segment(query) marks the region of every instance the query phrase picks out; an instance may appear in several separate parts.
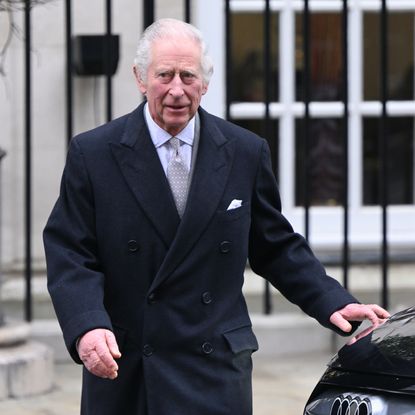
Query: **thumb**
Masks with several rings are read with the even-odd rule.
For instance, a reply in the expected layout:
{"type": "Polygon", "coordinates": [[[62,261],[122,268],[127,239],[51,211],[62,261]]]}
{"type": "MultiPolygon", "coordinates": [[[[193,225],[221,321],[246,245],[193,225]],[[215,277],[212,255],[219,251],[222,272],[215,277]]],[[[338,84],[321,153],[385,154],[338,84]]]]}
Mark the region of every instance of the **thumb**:
{"type": "Polygon", "coordinates": [[[339,312],[334,312],[330,318],[330,322],[344,332],[348,333],[352,330],[352,326],[351,325],[339,312]]]}
{"type": "Polygon", "coordinates": [[[111,354],[114,358],[120,358],[121,356],[116,339],[114,335],[111,331],[107,331],[106,334],[106,342],[111,354]]]}

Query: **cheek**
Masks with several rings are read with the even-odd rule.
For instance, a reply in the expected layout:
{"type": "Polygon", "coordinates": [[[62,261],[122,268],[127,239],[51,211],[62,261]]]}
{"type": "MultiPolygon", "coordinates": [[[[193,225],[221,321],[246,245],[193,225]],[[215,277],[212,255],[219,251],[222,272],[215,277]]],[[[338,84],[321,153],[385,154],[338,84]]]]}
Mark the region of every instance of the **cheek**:
{"type": "Polygon", "coordinates": [[[165,86],[161,85],[152,85],[152,86],[148,91],[148,95],[152,97],[155,100],[159,100],[163,98],[166,94],[167,93],[167,89],[165,86]]]}
{"type": "Polygon", "coordinates": [[[203,95],[203,89],[199,87],[200,88],[196,88],[191,91],[192,101],[196,103],[198,103],[200,102],[203,95]]]}

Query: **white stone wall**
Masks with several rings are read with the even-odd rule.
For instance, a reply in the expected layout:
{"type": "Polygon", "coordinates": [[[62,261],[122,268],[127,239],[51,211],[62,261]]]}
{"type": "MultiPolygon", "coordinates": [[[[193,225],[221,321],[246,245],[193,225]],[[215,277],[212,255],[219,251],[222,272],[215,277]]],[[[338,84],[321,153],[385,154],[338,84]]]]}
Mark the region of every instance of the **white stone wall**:
{"type": "MultiPolygon", "coordinates": [[[[32,125],[32,144],[33,256],[35,268],[44,266],[44,257],[41,233],[58,193],[59,183],[66,155],[65,81],[65,13],[63,0],[56,0],[45,5],[36,6],[32,13],[32,97],[33,118],[32,125]]],[[[22,40],[24,24],[22,12],[17,12],[12,16],[21,33],[13,37],[5,62],[6,77],[0,77],[0,146],[8,153],[1,164],[2,194],[1,242],[3,270],[20,269],[24,255],[24,86],[24,44],[22,40]]],[[[136,88],[131,70],[137,40],[142,30],[142,2],[134,0],[113,1],[113,32],[120,35],[120,58],[117,72],[113,79],[113,114],[114,118],[132,110],[142,99],[136,88]]],[[[105,78],[75,77],[73,97],[74,102],[73,115],[75,134],[105,122],[105,78]]],[[[73,34],[99,34],[105,32],[105,3],[101,0],[73,0],[73,34]]],[[[157,1],[156,17],[183,18],[183,1],[157,1]]],[[[6,34],[7,20],[4,14],[0,19],[0,48],[6,34]]]]}

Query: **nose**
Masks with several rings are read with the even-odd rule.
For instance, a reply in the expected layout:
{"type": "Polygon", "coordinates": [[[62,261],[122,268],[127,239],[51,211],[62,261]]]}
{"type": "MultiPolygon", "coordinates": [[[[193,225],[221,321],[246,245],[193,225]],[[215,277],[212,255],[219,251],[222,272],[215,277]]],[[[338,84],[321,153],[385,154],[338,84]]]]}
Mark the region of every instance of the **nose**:
{"type": "Polygon", "coordinates": [[[171,95],[176,98],[180,97],[184,95],[183,84],[183,83],[179,74],[176,73],[174,77],[171,82],[171,86],[169,91],[170,95],[171,95]]]}

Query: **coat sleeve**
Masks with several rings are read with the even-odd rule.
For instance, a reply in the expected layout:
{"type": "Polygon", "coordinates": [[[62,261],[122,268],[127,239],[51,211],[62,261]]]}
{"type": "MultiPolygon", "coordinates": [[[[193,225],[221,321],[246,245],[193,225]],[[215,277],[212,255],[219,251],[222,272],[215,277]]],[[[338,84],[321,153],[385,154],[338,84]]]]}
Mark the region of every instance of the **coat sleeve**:
{"type": "MultiPolygon", "coordinates": [[[[306,313],[316,319],[324,326],[332,329],[341,334],[345,334],[330,323],[329,319],[332,313],[351,303],[359,302],[351,295],[334,279],[327,275],[323,266],[314,255],[305,239],[299,234],[294,232],[290,224],[281,213],[281,203],[277,185],[272,169],[268,144],[264,140],[259,163],[252,201],[252,220],[250,233],[249,258],[250,265],[254,272],[264,277],[290,301],[297,305],[306,313]]],[[[357,325],[353,324],[355,330],[357,325]]]]}
{"type": "Polygon", "coordinates": [[[51,296],[58,319],[63,332],[65,343],[72,357],[76,362],[81,363],[76,350],[76,341],[81,335],[94,328],[98,327],[112,329],[110,319],[104,308],[104,276],[100,269],[100,265],[97,252],[98,248],[95,227],[95,214],[93,192],[82,153],[75,137],[71,143],[61,183],[60,194],[46,225],[43,236],[47,263],[48,289],[51,296]]]}

